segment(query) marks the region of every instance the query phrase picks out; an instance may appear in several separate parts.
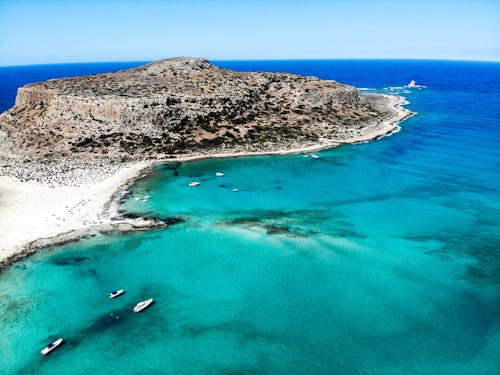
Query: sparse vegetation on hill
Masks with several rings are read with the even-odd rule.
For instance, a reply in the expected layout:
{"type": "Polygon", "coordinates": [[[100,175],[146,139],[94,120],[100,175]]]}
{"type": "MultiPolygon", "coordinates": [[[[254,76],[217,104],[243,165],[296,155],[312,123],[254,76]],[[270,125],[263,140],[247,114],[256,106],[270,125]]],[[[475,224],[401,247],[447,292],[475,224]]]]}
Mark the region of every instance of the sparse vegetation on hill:
{"type": "Polygon", "coordinates": [[[130,160],[167,157],[173,154],[182,154],[199,151],[224,152],[234,150],[261,151],[310,145],[320,142],[348,142],[354,136],[394,116],[394,110],[388,107],[386,97],[360,94],[355,88],[332,81],[281,73],[246,73],[221,69],[202,59],[174,58],[154,62],[137,68],[113,73],[53,80],[27,85],[19,89],[15,107],[0,116],[0,126],[8,132],[8,146],[14,153],[34,157],[75,156],[130,160]]]}

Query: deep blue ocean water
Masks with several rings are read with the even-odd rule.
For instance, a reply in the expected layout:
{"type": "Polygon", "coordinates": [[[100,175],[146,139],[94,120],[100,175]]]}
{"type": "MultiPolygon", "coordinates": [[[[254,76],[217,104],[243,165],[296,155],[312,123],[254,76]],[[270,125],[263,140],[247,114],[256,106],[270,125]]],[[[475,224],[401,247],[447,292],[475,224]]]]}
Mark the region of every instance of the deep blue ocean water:
{"type": "MultiPolygon", "coordinates": [[[[209,160],[156,167],[147,178],[137,181],[122,208],[132,213],[185,218],[185,223],[149,233],[101,235],[61,247],[46,249],[0,273],[0,374],[84,374],[89,372],[114,374],[500,374],[500,175],[500,63],[429,61],[312,60],[308,61],[216,61],[219,66],[245,71],[284,71],[334,79],[371,91],[404,95],[410,103],[407,107],[419,114],[404,122],[400,133],[366,144],[346,146],[322,152],[317,160],[300,155],[209,160]],[[62,335],[68,342],[49,357],[41,357],[38,351],[50,341],[62,335]],[[138,300],[153,297],[158,302],[139,316],[130,310],[138,300]],[[109,301],[108,292],[123,287],[127,294],[109,301]],[[427,87],[412,89],[402,87],[412,79],[427,87]],[[193,178],[203,183],[194,189],[186,186],[193,178]],[[151,195],[146,204],[135,198],[151,195]],[[217,179],[214,172],[223,171],[225,176],[217,179]]],[[[117,71],[140,63],[104,63],[0,68],[0,111],[14,104],[16,87],[27,83],[56,77],[117,71]]]]}

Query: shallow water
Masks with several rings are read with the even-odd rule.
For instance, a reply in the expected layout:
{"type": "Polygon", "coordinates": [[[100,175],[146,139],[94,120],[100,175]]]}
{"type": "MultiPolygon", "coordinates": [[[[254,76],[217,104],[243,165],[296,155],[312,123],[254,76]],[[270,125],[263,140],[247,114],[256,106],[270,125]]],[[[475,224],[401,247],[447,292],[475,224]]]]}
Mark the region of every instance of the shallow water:
{"type": "Polygon", "coordinates": [[[500,334],[499,177],[499,125],[498,82],[499,64],[438,62],[322,62],[227,62],[219,64],[245,70],[285,70],[348,81],[362,87],[405,94],[418,115],[404,122],[402,132],[375,142],[325,151],[317,161],[300,155],[212,160],[156,167],[148,178],[138,181],[122,208],[131,213],[183,218],[186,222],[158,231],[129,235],[100,235],[69,245],[44,250],[0,274],[0,340],[2,373],[88,373],[242,374],[257,373],[282,374],[492,374],[499,371],[500,334]],[[67,343],[47,358],[39,356],[39,350],[58,336],[66,337],[67,343]],[[157,303],[139,315],[130,311],[136,302],[153,296],[157,303]],[[412,90],[397,87],[413,78],[428,88],[412,90]],[[125,295],[112,300],[106,298],[110,290],[125,288],[125,295]],[[201,181],[200,187],[187,187],[190,180],[201,181]],[[134,199],[150,195],[148,202],[134,199]],[[224,177],[215,177],[217,170],[225,173],[224,177]]]}

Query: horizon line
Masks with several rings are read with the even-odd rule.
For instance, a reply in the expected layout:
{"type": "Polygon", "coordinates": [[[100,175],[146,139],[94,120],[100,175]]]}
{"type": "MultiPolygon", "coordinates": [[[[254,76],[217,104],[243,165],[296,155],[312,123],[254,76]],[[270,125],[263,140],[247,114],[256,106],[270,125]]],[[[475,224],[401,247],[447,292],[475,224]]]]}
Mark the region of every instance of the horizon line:
{"type": "MultiPolygon", "coordinates": [[[[436,58],[351,58],[348,57],[344,58],[278,58],[266,59],[262,58],[242,59],[215,59],[205,58],[211,62],[240,62],[247,61],[251,62],[266,61],[322,61],[345,60],[370,61],[419,61],[466,62],[500,63],[500,60],[464,59],[436,58]]],[[[160,60],[180,57],[203,58],[205,57],[181,56],[172,56],[174,57],[169,57],[150,60],[108,60],[86,61],[47,62],[45,63],[20,64],[8,65],[0,65],[0,68],[37,66],[56,65],[85,64],[125,63],[148,63],[160,60]]]]}

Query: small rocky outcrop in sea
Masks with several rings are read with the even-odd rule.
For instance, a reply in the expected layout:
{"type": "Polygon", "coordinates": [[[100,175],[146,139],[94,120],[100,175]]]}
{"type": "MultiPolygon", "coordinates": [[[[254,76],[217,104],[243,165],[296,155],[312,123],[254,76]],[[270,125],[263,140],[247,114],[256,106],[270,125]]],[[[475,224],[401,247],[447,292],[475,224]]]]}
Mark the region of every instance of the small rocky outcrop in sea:
{"type": "Polygon", "coordinates": [[[416,87],[416,83],[415,80],[411,80],[407,85],[408,88],[414,88],[416,87]]]}
{"type": "Polygon", "coordinates": [[[283,73],[250,73],[231,71],[214,66],[204,59],[186,58],[174,58],[158,61],[132,69],[112,73],[52,80],[19,87],[15,106],[0,116],[0,127],[8,132],[8,147],[13,153],[31,156],[66,156],[103,157],[120,160],[134,160],[146,158],[161,158],[171,154],[205,151],[257,151],[294,147],[330,141],[348,140],[353,133],[362,133],[364,128],[394,115],[393,110],[387,106],[387,97],[361,94],[355,88],[334,81],[283,73]]]}

